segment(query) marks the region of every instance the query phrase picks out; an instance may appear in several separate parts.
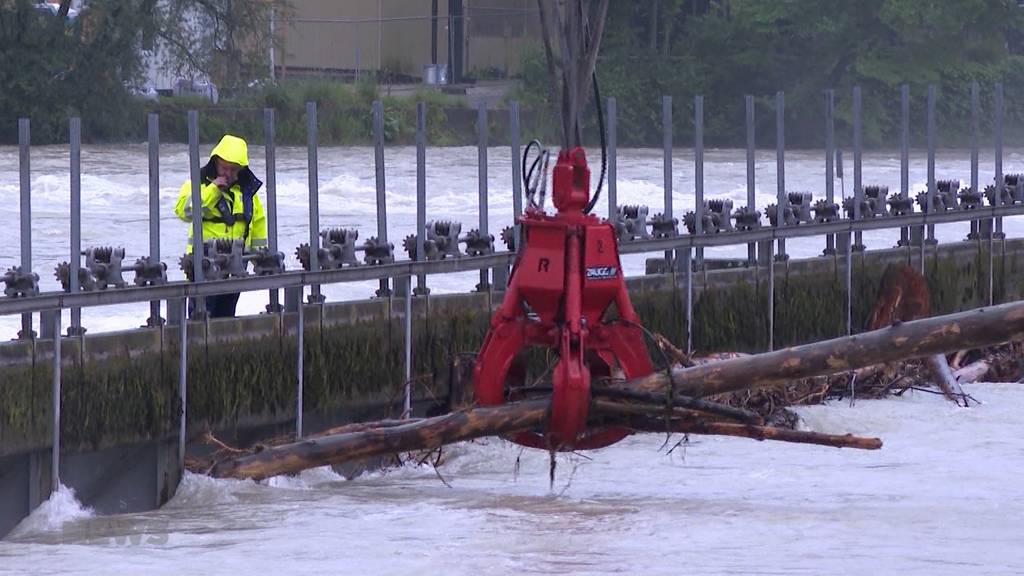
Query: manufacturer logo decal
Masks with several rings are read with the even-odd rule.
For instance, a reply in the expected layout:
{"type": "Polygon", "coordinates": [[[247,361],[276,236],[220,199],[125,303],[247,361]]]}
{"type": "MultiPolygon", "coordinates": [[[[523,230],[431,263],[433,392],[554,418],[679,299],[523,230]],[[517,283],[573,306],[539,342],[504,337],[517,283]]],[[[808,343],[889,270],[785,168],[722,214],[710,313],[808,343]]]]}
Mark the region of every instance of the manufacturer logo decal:
{"type": "Polygon", "coordinates": [[[599,280],[615,278],[618,272],[618,268],[611,266],[599,266],[595,267],[588,267],[586,270],[586,278],[589,280],[599,280]]]}

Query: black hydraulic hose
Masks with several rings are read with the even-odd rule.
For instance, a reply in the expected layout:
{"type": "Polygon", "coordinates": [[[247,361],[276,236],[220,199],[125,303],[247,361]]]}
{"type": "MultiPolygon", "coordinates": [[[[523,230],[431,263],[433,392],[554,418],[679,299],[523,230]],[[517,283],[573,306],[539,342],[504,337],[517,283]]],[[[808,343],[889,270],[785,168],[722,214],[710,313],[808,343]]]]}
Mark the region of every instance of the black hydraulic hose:
{"type": "MultiPolygon", "coordinates": [[[[584,209],[584,213],[589,214],[596,205],[601,193],[607,169],[607,145],[603,110],[601,104],[600,94],[596,72],[595,70],[592,77],[594,88],[594,95],[597,114],[601,148],[601,170],[597,187],[594,195],[584,209]]],[[[609,214],[609,218],[613,215],[609,214]]]]}

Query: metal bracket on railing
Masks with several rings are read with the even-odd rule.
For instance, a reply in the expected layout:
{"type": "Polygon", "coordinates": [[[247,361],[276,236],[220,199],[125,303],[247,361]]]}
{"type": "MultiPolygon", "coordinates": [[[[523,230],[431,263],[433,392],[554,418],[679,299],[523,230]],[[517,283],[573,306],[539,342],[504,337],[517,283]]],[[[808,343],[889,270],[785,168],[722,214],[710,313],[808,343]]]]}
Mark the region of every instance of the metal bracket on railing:
{"type": "Polygon", "coordinates": [[[706,213],[710,214],[715,233],[724,232],[731,232],[735,231],[732,225],[731,217],[733,210],[733,201],[730,199],[711,199],[706,202],[706,213]]]}
{"type": "Polygon", "coordinates": [[[204,278],[211,280],[225,279],[232,277],[248,277],[247,264],[244,258],[244,241],[240,239],[215,239],[204,242],[204,256],[203,260],[204,278]]]}
{"type": "Polygon", "coordinates": [[[35,296],[39,294],[38,282],[39,278],[38,274],[31,272],[24,272],[20,266],[16,266],[11,268],[0,278],[6,285],[4,292],[5,296],[10,297],[28,297],[35,296]]]}
{"type": "MultiPolygon", "coordinates": [[[[410,260],[417,261],[417,236],[414,234],[410,234],[403,239],[402,245],[410,260]]],[[[424,260],[430,261],[439,259],[437,247],[436,243],[430,240],[424,240],[424,260]]]]}
{"type": "MultiPolygon", "coordinates": [[[[347,266],[356,266],[360,264],[355,254],[357,247],[358,229],[330,228],[321,231],[319,235],[321,239],[321,246],[317,248],[318,264],[319,270],[328,270],[340,268],[347,266]]],[[[296,255],[305,271],[310,271],[310,248],[306,242],[297,246],[296,255]]]]}
{"type": "Polygon", "coordinates": [[[805,223],[810,223],[814,221],[812,214],[812,193],[808,192],[790,192],[786,194],[788,202],[798,222],[805,223]]]}
{"type": "MultiPolygon", "coordinates": [[[[64,261],[57,264],[55,271],[55,276],[62,288],[63,292],[70,292],[70,262],[64,261]]],[[[79,291],[91,291],[95,290],[95,283],[89,270],[81,267],[78,269],[79,291]]]]}
{"type": "Polygon", "coordinates": [[[936,198],[941,199],[942,205],[945,210],[955,210],[959,208],[957,200],[957,194],[960,184],[959,180],[943,180],[936,182],[936,198]]]}
{"type": "MultiPolygon", "coordinates": [[[[783,220],[783,224],[787,226],[797,225],[801,223],[809,223],[813,221],[811,214],[812,198],[812,194],[808,192],[788,192],[785,198],[785,205],[782,210],[783,220]]],[[[778,206],[775,204],[771,204],[766,207],[766,215],[770,223],[773,227],[778,225],[778,206]]]]}
{"type": "Polygon", "coordinates": [[[645,239],[651,237],[646,228],[649,211],[649,207],[642,205],[624,205],[616,207],[611,219],[610,219],[615,229],[617,237],[620,242],[629,241],[636,239],[645,239]]]}
{"type": "Polygon", "coordinates": [[[678,236],[678,219],[668,217],[662,213],[658,213],[649,219],[648,223],[651,225],[651,235],[655,238],[663,238],[678,236]]]}
{"type": "Polygon", "coordinates": [[[426,224],[426,238],[427,242],[433,242],[437,250],[437,259],[445,259],[449,257],[458,258],[462,256],[459,246],[459,238],[461,231],[461,223],[454,221],[433,221],[426,224]]]}
{"type": "MultiPolygon", "coordinates": [[[[1021,189],[1024,185],[1021,181],[1021,175],[1015,174],[1010,175],[1004,175],[1004,183],[1000,188],[1002,205],[1010,205],[1019,202],[1024,202],[1024,189],[1021,189]]],[[[987,185],[984,190],[984,195],[990,206],[997,206],[995,185],[987,185]]]]}
{"type": "Polygon", "coordinates": [[[364,262],[369,265],[375,265],[386,264],[394,262],[394,245],[389,242],[384,242],[379,240],[375,237],[370,237],[362,246],[357,249],[364,251],[364,262]]]}
{"type": "Polygon", "coordinates": [[[750,231],[761,227],[761,213],[753,208],[747,207],[741,207],[733,211],[732,217],[735,221],[735,229],[741,231],[750,231]]]}
{"type": "Polygon", "coordinates": [[[905,216],[913,213],[913,200],[901,192],[897,193],[890,194],[887,201],[889,206],[890,214],[893,216],[905,216]]]}
{"type": "MultiPolygon", "coordinates": [[[[933,211],[940,212],[959,209],[955,193],[950,192],[948,186],[951,184],[955,186],[959,184],[958,182],[946,181],[942,181],[944,188],[940,190],[938,186],[940,182],[936,182],[936,192],[933,203],[933,211]]],[[[921,191],[916,196],[916,201],[922,212],[928,212],[928,195],[927,191],[921,191]]]]}
{"type": "Polygon", "coordinates": [[[86,256],[85,267],[92,275],[97,289],[104,290],[111,285],[117,288],[123,288],[128,285],[122,276],[122,262],[125,255],[125,249],[120,247],[116,248],[110,247],[96,247],[87,249],[81,253],[86,256]]]}
{"type": "MultiPolygon", "coordinates": [[[[124,248],[102,247],[91,247],[81,252],[85,257],[85,264],[78,269],[79,291],[104,290],[111,286],[122,289],[128,285],[122,276],[122,263],[125,253],[124,248]]],[[[56,267],[55,276],[60,282],[64,291],[70,291],[70,266],[68,262],[62,262],[56,267]]]]}
{"type": "Polygon", "coordinates": [[[475,256],[488,255],[494,252],[493,246],[494,236],[489,234],[485,235],[481,234],[478,229],[471,229],[462,240],[466,245],[466,254],[470,256],[475,256]]]}
{"type": "Polygon", "coordinates": [[[131,269],[135,272],[134,283],[137,286],[149,286],[162,285],[167,283],[167,277],[166,273],[167,267],[165,263],[154,260],[150,257],[146,256],[137,259],[131,269]]]}
{"type": "Polygon", "coordinates": [[[982,193],[973,190],[969,187],[965,187],[959,191],[958,195],[959,207],[963,210],[974,210],[983,206],[984,197],[982,193]]]}
{"type": "Polygon", "coordinates": [[[280,252],[270,252],[269,248],[263,248],[244,256],[244,259],[253,263],[253,273],[257,276],[264,276],[280,274],[285,271],[284,261],[285,259],[284,253],[280,252]]]}
{"type": "Polygon", "coordinates": [[[515,239],[515,228],[512,226],[506,226],[500,234],[500,237],[505,246],[508,251],[512,252],[516,252],[515,239]]]}
{"type": "Polygon", "coordinates": [[[1005,186],[1009,191],[1010,196],[1013,200],[1013,203],[1024,203],[1024,174],[1006,174],[1004,177],[1004,182],[1005,186]]]}
{"type": "Polygon", "coordinates": [[[864,200],[867,210],[862,209],[862,217],[881,217],[888,216],[888,211],[886,202],[889,192],[888,186],[876,185],[864,186],[864,200]]]}
{"type": "Polygon", "coordinates": [[[814,203],[813,207],[814,215],[814,221],[817,223],[823,223],[837,221],[840,219],[838,203],[830,203],[823,199],[820,199],[814,203]]]}

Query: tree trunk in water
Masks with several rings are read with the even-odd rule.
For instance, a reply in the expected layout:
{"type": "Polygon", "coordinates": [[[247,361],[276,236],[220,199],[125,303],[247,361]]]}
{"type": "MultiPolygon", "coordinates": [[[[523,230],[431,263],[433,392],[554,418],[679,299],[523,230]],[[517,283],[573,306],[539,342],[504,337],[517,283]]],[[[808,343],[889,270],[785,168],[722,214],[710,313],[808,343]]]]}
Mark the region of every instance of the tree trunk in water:
{"type": "MultiPolygon", "coordinates": [[[[872,365],[948,353],[967,348],[980,348],[1024,337],[1024,302],[1016,302],[976,310],[918,320],[860,334],[780,350],[768,353],[710,363],[672,372],[671,384],[677,394],[700,397],[746,389],[772,386],[804,378],[840,373],[872,365]]],[[[610,385],[636,391],[665,393],[670,384],[664,371],[642,378],[610,385]]]]}
{"type": "Polygon", "coordinates": [[[540,426],[545,422],[549,402],[545,399],[488,407],[477,408],[426,419],[399,426],[382,427],[330,436],[320,436],[285,445],[268,448],[253,454],[221,462],[214,466],[210,474],[215,477],[251,478],[260,479],[316,467],[379,455],[436,448],[446,444],[487,436],[507,434],[540,426]]]}

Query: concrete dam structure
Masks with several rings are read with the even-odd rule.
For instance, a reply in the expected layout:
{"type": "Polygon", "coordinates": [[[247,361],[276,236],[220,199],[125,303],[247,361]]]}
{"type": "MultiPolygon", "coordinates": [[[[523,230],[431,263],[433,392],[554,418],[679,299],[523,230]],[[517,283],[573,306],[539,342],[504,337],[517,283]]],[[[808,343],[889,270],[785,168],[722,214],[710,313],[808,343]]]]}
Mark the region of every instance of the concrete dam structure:
{"type": "MultiPolygon", "coordinates": [[[[72,245],[67,289],[42,293],[32,276],[30,188],[22,187],[22,266],[6,272],[0,315],[23,315],[19,338],[0,345],[0,537],[10,531],[60,485],[70,487],[83,504],[102,514],[148,510],[162,505],[174,494],[190,451],[208,450],[200,441],[207,430],[226,442],[244,445],[272,436],[306,433],[360,419],[444,411],[465,395],[465,368],[480,345],[515,258],[518,230],[489,231],[486,184],[487,108],[479,108],[481,175],[479,223],[466,233],[427,219],[425,186],[417,185],[416,232],[397,250],[388,238],[382,109],[375,105],[378,235],[359,243],[356,234],[320,227],[317,204],[316,107],[311,103],[309,111],[309,242],[302,270],[284,270],[273,218],[267,251],[244,256],[265,273],[239,275],[232,248],[209,243],[191,256],[194,269],[208,272],[193,282],[160,279],[158,230],[150,255],[129,266],[121,250],[83,250],[74,212],[82,207],[72,183],[72,245]],[[267,313],[230,319],[186,318],[186,299],[230,292],[267,292],[267,313]],[[146,328],[92,334],[81,329],[82,307],[152,302],[146,328]],[[320,286],[368,280],[380,283],[377,298],[326,303],[320,286]],[[429,278],[479,270],[480,281],[473,293],[430,293],[429,278]],[[108,288],[88,290],[80,279],[111,281],[108,288]],[[114,281],[134,271],[136,285],[126,288],[114,281]],[[71,326],[62,325],[63,310],[71,311],[71,326]]],[[[646,206],[620,204],[616,197],[615,101],[608,100],[608,213],[615,226],[623,255],[648,255],[646,273],[628,277],[629,294],[646,328],[695,353],[722,351],[758,352],[862,331],[887,264],[904,262],[924,272],[932,297],[931,314],[943,314],[1020,299],[1024,277],[1024,238],[1007,238],[1002,219],[1024,214],[1024,179],[1003,173],[1001,141],[996,140],[993,185],[981,186],[977,145],[973,151],[969,184],[936,180],[934,138],[929,139],[929,181],[923,195],[913,198],[905,175],[899,192],[861,182],[859,132],[855,132],[854,185],[849,196],[836,195],[831,93],[826,94],[825,194],[819,198],[785,188],[784,95],[778,95],[776,204],[756,207],[753,139],[747,151],[747,205],[734,207],[732,200],[704,197],[701,106],[696,107],[694,211],[673,215],[671,98],[663,100],[665,126],[664,211],[652,215],[646,206]],[[864,234],[879,230],[898,231],[897,245],[865,247],[864,234]],[[820,257],[791,258],[786,242],[820,242],[820,257]],[[950,223],[963,223],[967,232],[955,241],[939,241],[935,228],[950,223]],[[723,259],[706,253],[727,246],[747,247],[745,255],[723,259]]],[[[273,214],[273,111],[267,110],[268,213],[273,214]]],[[[517,106],[510,107],[511,157],[519,158],[517,106]]],[[[522,213],[522,172],[513,168],[514,212],[522,213]]],[[[158,161],[158,120],[151,117],[151,157],[158,161]]],[[[81,146],[72,120],[72,173],[81,146]]],[[[28,121],[23,121],[23,158],[28,172],[28,121]]],[[[422,130],[425,107],[420,105],[418,151],[426,149],[422,130]]],[[[198,141],[190,139],[191,165],[200,163],[198,141]]],[[[854,95],[854,127],[859,131],[859,95],[854,95]]],[[[159,213],[158,194],[151,189],[151,215],[159,213]]],[[[908,142],[901,145],[903,166],[909,162],[908,142]]],[[[753,108],[748,106],[748,130],[753,131],[753,108]]],[[[196,136],[198,117],[192,115],[190,128],[196,136]]],[[[971,110],[979,114],[976,89],[971,110]]]]}

